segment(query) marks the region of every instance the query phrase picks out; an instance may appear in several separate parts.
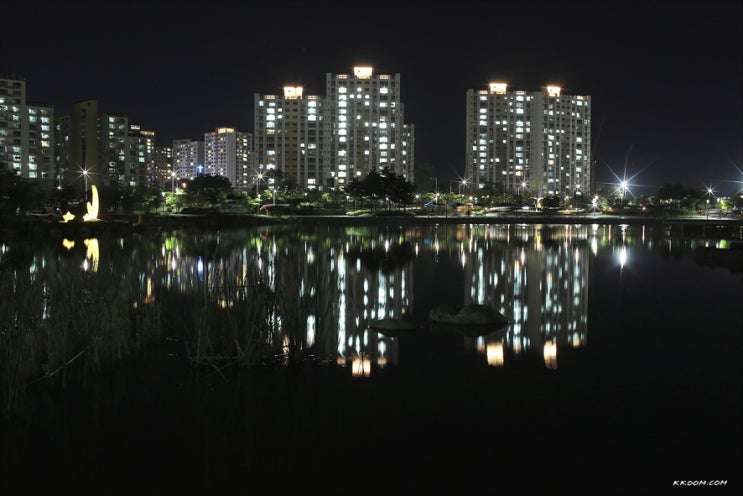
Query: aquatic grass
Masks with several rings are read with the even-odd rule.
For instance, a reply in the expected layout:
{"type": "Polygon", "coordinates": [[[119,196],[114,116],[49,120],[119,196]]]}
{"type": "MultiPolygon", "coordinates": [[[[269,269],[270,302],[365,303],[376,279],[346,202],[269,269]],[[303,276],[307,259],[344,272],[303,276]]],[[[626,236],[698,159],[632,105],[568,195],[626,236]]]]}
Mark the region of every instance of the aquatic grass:
{"type": "Polygon", "coordinates": [[[268,346],[274,325],[270,310],[275,304],[277,296],[258,280],[242,280],[231,283],[225,281],[221,284],[212,286],[207,294],[202,291],[196,291],[191,296],[191,325],[185,328],[189,358],[193,364],[208,367],[219,373],[226,366],[235,365],[246,367],[262,363],[269,355],[268,346]]]}
{"type": "Polygon", "coordinates": [[[190,309],[188,322],[180,318],[177,327],[183,328],[186,336],[189,359],[194,366],[210,369],[217,375],[230,366],[246,368],[274,362],[293,364],[305,359],[308,346],[306,328],[309,315],[313,315],[318,323],[324,323],[332,305],[327,299],[324,312],[318,310],[318,299],[303,294],[303,273],[299,259],[288,255],[275,255],[273,268],[269,269],[257,259],[261,256],[256,254],[249,272],[238,277],[215,258],[207,262],[204,280],[191,281],[188,298],[190,309]]]}
{"type": "Polygon", "coordinates": [[[0,388],[3,410],[8,413],[20,406],[26,387],[44,381],[51,381],[63,388],[71,379],[84,385],[89,374],[110,369],[140,352],[146,344],[157,341],[161,335],[161,314],[159,306],[144,297],[135,283],[127,287],[120,287],[122,279],[115,271],[90,273],[72,267],[45,278],[38,274],[6,270],[0,271],[0,292],[5,296],[0,303],[0,388]]]}

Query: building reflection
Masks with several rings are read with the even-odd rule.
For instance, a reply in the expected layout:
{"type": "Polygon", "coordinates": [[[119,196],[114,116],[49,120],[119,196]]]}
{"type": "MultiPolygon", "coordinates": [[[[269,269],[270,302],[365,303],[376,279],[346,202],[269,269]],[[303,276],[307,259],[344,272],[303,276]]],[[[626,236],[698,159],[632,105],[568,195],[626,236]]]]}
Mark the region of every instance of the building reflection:
{"type": "Polygon", "coordinates": [[[586,343],[590,268],[591,264],[591,243],[589,239],[592,228],[587,225],[544,226],[540,225],[487,225],[476,231],[472,229],[468,242],[462,244],[465,285],[465,302],[488,305],[498,310],[510,319],[511,323],[506,332],[477,338],[465,345],[486,355],[491,365],[503,366],[506,358],[495,358],[505,354],[497,347],[489,347],[494,340],[515,356],[535,350],[543,354],[545,366],[556,369],[558,346],[580,347],[586,343]]]}
{"type": "MultiPolygon", "coordinates": [[[[589,291],[593,259],[604,251],[618,253],[622,264],[627,263],[626,252],[633,243],[646,243],[646,230],[633,234],[621,226],[575,225],[501,225],[415,226],[403,229],[318,227],[305,230],[236,230],[195,234],[186,232],[107,240],[65,240],[55,249],[35,249],[31,264],[31,277],[48,277],[74,267],[96,274],[105,269],[116,273],[138,288],[140,303],[152,303],[166,295],[199,295],[226,312],[241,302],[257,301],[258,292],[268,290],[277,296],[271,312],[272,325],[265,342],[277,356],[287,357],[293,346],[308,356],[347,367],[354,376],[369,377],[375,370],[400,363],[400,336],[381,334],[369,328],[376,319],[412,319],[414,302],[413,287],[416,260],[426,256],[434,264],[455,262],[452,273],[464,281],[463,302],[492,306],[511,320],[504,330],[476,337],[462,336],[464,351],[479,354],[491,366],[502,367],[524,355],[539,356],[547,368],[557,368],[561,349],[586,346],[589,291]]],[[[418,310],[417,315],[429,314],[426,308],[418,310]]],[[[667,249],[661,240],[658,249],[667,249]]]]}

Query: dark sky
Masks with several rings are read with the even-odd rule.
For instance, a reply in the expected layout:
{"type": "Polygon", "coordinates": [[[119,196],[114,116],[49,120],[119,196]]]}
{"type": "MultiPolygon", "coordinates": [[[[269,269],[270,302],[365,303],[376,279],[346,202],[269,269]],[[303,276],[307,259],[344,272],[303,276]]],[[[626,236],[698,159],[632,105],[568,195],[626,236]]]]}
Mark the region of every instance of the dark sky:
{"type": "Polygon", "coordinates": [[[104,111],[128,114],[131,123],[156,131],[160,139],[197,138],[223,124],[251,133],[254,94],[278,94],[287,83],[305,85],[305,94],[325,95],[325,73],[351,73],[354,65],[371,64],[377,73],[400,74],[406,123],[416,124],[416,167],[433,167],[441,181],[464,174],[465,90],[482,89],[492,80],[506,80],[512,89],[538,90],[547,83],[560,84],[565,92],[592,96],[593,141],[599,182],[617,181],[612,174],[634,176],[632,194],[654,194],[664,182],[680,182],[690,188],[713,186],[721,193],[733,193],[743,188],[743,3],[730,0],[680,1],[470,1],[280,1],[80,2],[75,0],[62,2],[17,1],[6,7],[0,39],[0,73],[26,77],[28,100],[54,104],[57,115],[68,112],[74,102],[94,98],[104,111]]]}

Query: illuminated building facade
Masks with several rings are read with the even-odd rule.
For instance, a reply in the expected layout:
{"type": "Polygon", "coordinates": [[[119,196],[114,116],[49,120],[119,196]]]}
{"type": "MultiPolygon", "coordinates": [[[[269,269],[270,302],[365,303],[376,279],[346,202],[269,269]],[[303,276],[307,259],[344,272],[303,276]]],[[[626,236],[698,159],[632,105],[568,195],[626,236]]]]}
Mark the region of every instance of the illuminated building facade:
{"type": "Polygon", "coordinates": [[[400,75],[373,74],[373,67],[354,67],[354,74],[326,74],[326,93],[328,101],[328,115],[326,129],[329,175],[326,179],[326,186],[341,188],[355,178],[361,180],[373,169],[388,167],[397,174],[402,175],[410,182],[414,182],[414,167],[412,150],[414,142],[414,125],[404,125],[404,107],[401,101],[400,75]]]}
{"type": "Polygon", "coordinates": [[[74,104],[72,112],[55,118],[55,132],[57,155],[57,171],[62,185],[82,185],[84,171],[88,181],[99,186],[112,184],[131,185],[132,176],[129,170],[128,129],[128,119],[126,115],[100,112],[97,100],[88,100],[74,104]]]}
{"type": "Polygon", "coordinates": [[[174,189],[173,161],[172,160],[172,147],[158,141],[156,141],[154,149],[154,163],[155,169],[154,173],[155,183],[164,189],[174,189]]]}
{"type": "Polygon", "coordinates": [[[317,96],[304,96],[302,87],[288,86],[284,88],[283,96],[255,94],[254,117],[254,146],[255,168],[252,175],[256,189],[276,187],[280,183],[295,185],[302,189],[321,189],[328,174],[322,159],[324,98],[317,96]]]}
{"type": "Polygon", "coordinates": [[[30,103],[26,101],[26,86],[25,79],[18,77],[0,76],[0,169],[8,170],[25,179],[37,182],[45,189],[50,189],[55,185],[54,176],[54,142],[53,135],[54,109],[52,105],[30,103]]]}
{"type": "Polygon", "coordinates": [[[564,95],[558,86],[547,86],[540,92],[510,91],[505,83],[491,83],[488,90],[468,90],[466,113],[466,175],[479,189],[499,187],[515,193],[527,192],[535,197],[556,196],[564,198],[590,194],[592,186],[591,141],[591,97],[582,95],[564,95]]]}
{"type": "Polygon", "coordinates": [[[273,187],[276,181],[284,181],[302,188],[324,190],[342,188],[353,179],[361,180],[373,169],[380,170],[385,167],[413,182],[414,178],[414,125],[404,123],[404,108],[400,98],[400,75],[374,75],[372,67],[355,67],[353,74],[326,74],[326,97],[304,95],[304,88],[295,86],[285,86],[283,96],[255,94],[254,115],[255,145],[255,167],[253,174],[256,188],[273,187]]]}
{"type": "Polygon", "coordinates": [[[239,132],[229,127],[220,127],[213,132],[204,134],[204,165],[203,174],[216,175],[227,177],[234,188],[245,192],[250,188],[251,182],[252,134],[239,132]]]}
{"type": "Polygon", "coordinates": [[[173,141],[172,149],[173,171],[173,180],[176,184],[175,189],[178,189],[179,180],[189,180],[193,178],[204,171],[204,142],[191,139],[177,139],[173,141]]]}
{"type": "Polygon", "coordinates": [[[155,185],[155,149],[156,137],[154,131],[143,130],[137,125],[129,125],[129,131],[127,143],[128,147],[127,184],[132,187],[149,187],[155,185]]]}

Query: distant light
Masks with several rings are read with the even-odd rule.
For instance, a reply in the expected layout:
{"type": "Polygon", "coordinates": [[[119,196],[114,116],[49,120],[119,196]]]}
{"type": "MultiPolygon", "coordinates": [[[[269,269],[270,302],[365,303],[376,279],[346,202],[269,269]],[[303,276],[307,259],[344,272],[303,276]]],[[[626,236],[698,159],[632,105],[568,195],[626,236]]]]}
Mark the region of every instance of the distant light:
{"type": "Polygon", "coordinates": [[[235,129],[234,128],[222,127],[223,128],[218,128],[217,131],[218,134],[230,133],[234,133],[235,131],[235,129]]]}
{"type": "Polygon", "coordinates": [[[549,96],[560,96],[561,88],[562,87],[556,86],[547,86],[547,92],[549,96]]]}
{"type": "Polygon", "coordinates": [[[295,87],[290,86],[286,86],[282,89],[284,89],[284,98],[289,99],[301,99],[303,95],[303,87],[299,86],[295,87]]]}
{"type": "Polygon", "coordinates": [[[358,67],[354,67],[354,76],[360,79],[369,79],[372,75],[373,71],[373,67],[364,67],[360,66],[358,67]]]}
{"type": "Polygon", "coordinates": [[[507,90],[507,84],[505,83],[490,83],[489,85],[491,94],[505,94],[507,90]]]}

